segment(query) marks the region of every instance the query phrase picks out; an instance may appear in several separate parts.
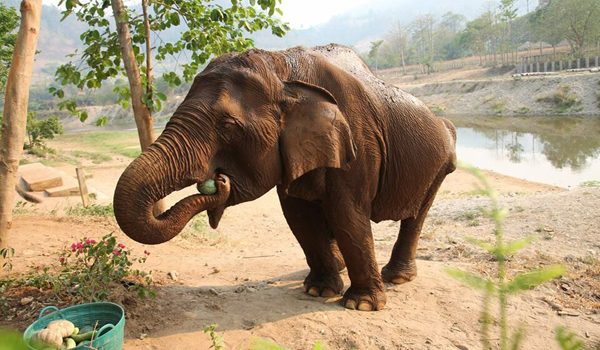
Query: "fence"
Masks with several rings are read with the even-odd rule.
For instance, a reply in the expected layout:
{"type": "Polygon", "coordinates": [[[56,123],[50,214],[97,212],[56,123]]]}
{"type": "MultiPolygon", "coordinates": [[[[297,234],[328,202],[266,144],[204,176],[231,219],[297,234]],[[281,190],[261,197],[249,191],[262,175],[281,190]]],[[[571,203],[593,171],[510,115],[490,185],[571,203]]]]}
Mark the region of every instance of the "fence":
{"type": "Polygon", "coordinates": [[[555,72],[565,70],[579,69],[600,68],[600,59],[599,55],[594,57],[590,57],[574,59],[564,59],[555,60],[551,59],[545,60],[536,60],[534,61],[525,59],[515,67],[517,74],[539,72],[555,72]]]}

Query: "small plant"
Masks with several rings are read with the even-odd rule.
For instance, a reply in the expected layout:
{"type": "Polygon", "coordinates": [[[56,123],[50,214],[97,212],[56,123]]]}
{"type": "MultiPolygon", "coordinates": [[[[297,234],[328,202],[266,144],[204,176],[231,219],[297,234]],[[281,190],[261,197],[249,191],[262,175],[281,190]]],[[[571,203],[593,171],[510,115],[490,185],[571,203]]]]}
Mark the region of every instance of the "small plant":
{"type": "Polygon", "coordinates": [[[497,193],[491,186],[479,169],[473,167],[461,165],[461,167],[476,177],[479,182],[478,190],[491,200],[491,209],[482,209],[482,213],[493,220],[495,224],[494,234],[495,238],[495,244],[473,238],[468,240],[485,250],[492,255],[497,263],[497,269],[495,278],[488,278],[458,269],[447,269],[447,273],[458,280],[471,287],[482,291],[484,295],[481,317],[481,342],[484,349],[493,349],[491,333],[491,327],[495,324],[492,318],[491,308],[492,298],[497,297],[499,304],[499,323],[498,321],[500,344],[499,349],[504,350],[509,349],[519,349],[525,334],[524,329],[520,326],[511,336],[508,329],[508,299],[509,295],[532,289],[538,285],[563,275],[565,271],[565,267],[557,265],[518,274],[509,280],[507,276],[508,269],[506,265],[507,258],[526,246],[533,240],[529,237],[506,243],[504,239],[503,223],[509,211],[505,208],[500,207],[497,193]]]}
{"type": "Polygon", "coordinates": [[[107,300],[111,293],[113,283],[122,283],[136,292],[140,298],[154,296],[154,291],[150,288],[152,281],[150,274],[137,270],[131,270],[132,263],[144,263],[149,254],[146,250],[142,258],[132,258],[130,250],[122,243],[118,243],[114,235],[110,234],[105,236],[98,242],[93,239],[85,239],[75,242],[58,257],[62,267],[59,278],[66,290],[72,290],[80,300],[89,302],[103,300],[107,300]]]}
{"type": "Polygon", "coordinates": [[[507,104],[506,101],[502,100],[496,100],[491,104],[491,108],[495,115],[496,114],[501,114],[505,112],[507,108],[507,104]]]}
{"type": "Polygon", "coordinates": [[[562,113],[566,112],[573,107],[581,104],[581,100],[579,98],[576,93],[571,92],[571,87],[567,85],[561,85],[553,94],[546,96],[537,98],[537,101],[540,102],[550,103],[556,106],[557,112],[562,113]]]}
{"type": "Polygon", "coordinates": [[[438,105],[434,105],[428,108],[434,113],[434,114],[439,116],[440,115],[444,115],[446,111],[445,107],[443,106],[438,105]]]}
{"type": "Polygon", "coordinates": [[[530,113],[530,109],[527,107],[524,106],[520,108],[515,112],[518,114],[522,115],[530,113]]]}
{"type": "Polygon", "coordinates": [[[70,216],[90,216],[105,217],[114,216],[114,211],[112,203],[104,205],[96,204],[92,204],[87,207],[84,207],[80,204],[74,207],[67,208],[66,214],[70,216]]]}
{"type": "Polygon", "coordinates": [[[64,131],[63,127],[58,118],[59,117],[53,116],[44,120],[38,120],[33,112],[29,112],[27,115],[27,121],[26,128],[28,139],[28,144],[24,147],[28,150],[39,149],[47,149],[45,141],[49,139],[53,139],[56,134],[62,134],[64,131]]]}
{"type": "Polygon", "coordinates": [[[2,265],[2,269],[6,271],[8,271],[12,270],[13,265],[12,264],[12,256],[13,258],[15,252],[14,248],[10,247],[6,247],[8,248],[4,248],[0,249],[0,256],[4,261],[2,265]]]}
{"type": "Polygon", "coordinates": [[[468,210],[462,213],[455,218],[459,220],[465,221],[467,222],[467,226],[472,227],[479,226],[480,224],[479,218],[483,215],[482,210],[484,208],[477,208],[473,210],[468,210]]]}
{"type": "Polygon", "coordinates": [[[210,324],[212,325],[205,326],[203,330],[204,333],[209,335],[211,340],[212,345],[209,347],[217,350],[223,350],[224,348],[224,342],[222,336],[216,333],[216,328],[219,326],[216,324],[210,324]]]}

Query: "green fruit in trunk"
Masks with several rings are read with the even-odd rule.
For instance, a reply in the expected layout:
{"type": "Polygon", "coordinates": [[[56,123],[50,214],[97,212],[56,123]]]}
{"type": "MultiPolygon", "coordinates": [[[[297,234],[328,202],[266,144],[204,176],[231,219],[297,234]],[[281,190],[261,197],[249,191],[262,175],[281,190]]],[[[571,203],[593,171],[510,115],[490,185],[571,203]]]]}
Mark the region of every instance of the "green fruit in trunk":
{"type": "Polygon", "coordinates": [[[203,182],[203,183],[198,186],[198,189],[201,194],[208,195],[212,195],[216,193],[217,191],[216,185],[214,179],[210,179],[203,182]]]}

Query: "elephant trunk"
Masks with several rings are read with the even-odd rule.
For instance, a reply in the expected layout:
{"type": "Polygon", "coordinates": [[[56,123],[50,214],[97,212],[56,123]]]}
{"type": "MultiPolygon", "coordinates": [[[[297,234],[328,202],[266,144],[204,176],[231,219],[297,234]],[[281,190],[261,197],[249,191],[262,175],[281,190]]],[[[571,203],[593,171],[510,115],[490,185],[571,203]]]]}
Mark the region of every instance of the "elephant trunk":
{"type": "MultiPolygon", "coordinates": [[[[153,215],[153,207],[155,203],[172,192],[202,181],[208,176],[206,168],[198,170],[198,165],[195,173],[200,175],[183,178],[181,174],[191,173],[176,167],[168,161],[170,152],[169,142],[164,140],[156,143],[128,166],[118,181],[114,197],[114,211],[117,222],[121,229],[131,238],[141,243],[148,244],[159,244],[174,238],[185,226],[193,216],[205,210],[222,213],[222,208],[229,195],[230,187],[229,179],[223,175],[216,175],[217,193],[213,195],[194,194],[181,200],[165,212],[157,216],[153,215]]],[[[198,164],[193,158],[187,164],[198,164]]]]}

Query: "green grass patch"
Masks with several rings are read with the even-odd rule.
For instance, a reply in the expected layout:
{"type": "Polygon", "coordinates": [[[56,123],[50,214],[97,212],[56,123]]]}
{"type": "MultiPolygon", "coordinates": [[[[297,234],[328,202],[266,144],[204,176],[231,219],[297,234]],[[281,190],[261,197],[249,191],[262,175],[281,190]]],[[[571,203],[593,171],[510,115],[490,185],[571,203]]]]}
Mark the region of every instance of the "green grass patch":
{"type": "Polygon", "coordinates": [[[581,182],[580,187],[592,188],[596,188],[600,187],[600,181],[596,180],[591,180],[589,181],[581,182]]]}
{"type": "MultiPolygon", "coordinates": [[[[75,144],[87,151],[75,151],[84,158],[87,158],[98,161],[105,161],[109,157],[116,155],[120,155],[130,158],[135,158],[141,153],[137,131],[133,130],[125,131],[98,131],[68,134],[57,137],[55,143],[60,144],[75,144]]],[[[55,146],[60,149],[60,145],[55,146]]]]}
{"type": "Polygon", "coordinates": [[[581,99],[577,95],[577,94],[571,91],[571,87],[567,85],[561,85],[553,94],[537,98],[537,101],[551,104],[555,106],[557,113],[564,113],[570,110],[574,107],[581,105],[581,99]]]}
{"type": "Polygon", "coordinates": [[[71,152],[71,155],[77,158],[89,159],[90,160],[95,164],[100,164],[104,162],[112,160],[112,157],[106,154],[97,152],[92,152],[76,150],[71,152]]]}
{"type": "Polygon", "coordinates": [[[90,216],[103,217],[114,216],[114,211],[112,203],[106,205],[94,204],[87,207],[88,208],[84,207],[80,204],[74,207],[67,208],[66,214],[69,216],[90,216]]]}

